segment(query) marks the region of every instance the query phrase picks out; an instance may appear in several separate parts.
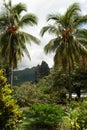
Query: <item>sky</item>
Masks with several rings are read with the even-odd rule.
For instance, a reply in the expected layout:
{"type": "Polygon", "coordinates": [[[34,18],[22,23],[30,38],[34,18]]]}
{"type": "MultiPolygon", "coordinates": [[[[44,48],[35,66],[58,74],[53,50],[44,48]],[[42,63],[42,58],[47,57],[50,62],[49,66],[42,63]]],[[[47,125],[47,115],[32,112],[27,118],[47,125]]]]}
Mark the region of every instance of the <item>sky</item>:
{"type": "MultiPolygon", "coordinates": [[[[27,6],[27,13],[34,13],[38,18],[38,25],[36,26],[32,26],[34,27],[26,26],[28,27],[24,28],[24,31],[29,33],[39,38],[41,42],[40,45],[37,45],[34,43],[33,42],[31,46],[27,45],[31,58],[31,62],[25,55],[23,59],[19,64],[18,67],[19,69],[30,68],[36,66],[42,62],[43,60],[47,62],[50,68],[51,67],[52,67],[54,63],[53,62],[53,58],[54,54],[53,53],[49,54],[46,55],[44,51],[44,47],[48,42],[49,40],[53,38],[53,36],[50,36],[46,33],[42,38],[40,35],[40,31],[42,27],[48,25],[48,23],[46,21],[47,16],[50,14],[55,14],[59,13],[63,14],[66,10],[72,3],[76,2],[80,3],[81,9],[83,14],[86,14],[87,12],[87,0],[12,0],[12,3],[15,4],[19,3],[20,2],[25,3],[27,6]]],[[[4,5],[3,4],[3,0],[0,0],[0,6],[4,5]]],[[[7,3],[8,0],[6,0],[7,3]]]]}

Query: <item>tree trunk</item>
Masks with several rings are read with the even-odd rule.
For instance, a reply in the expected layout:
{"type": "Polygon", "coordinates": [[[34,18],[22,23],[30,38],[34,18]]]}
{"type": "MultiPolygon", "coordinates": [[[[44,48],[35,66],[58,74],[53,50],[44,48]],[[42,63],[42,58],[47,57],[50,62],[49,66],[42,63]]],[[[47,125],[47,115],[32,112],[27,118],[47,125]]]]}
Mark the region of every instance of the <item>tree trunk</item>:
{"type": "Polygon", "coordinates": [[[71,100],[72,96],[72,92],[71,79],[71,69],[69,64],[69,70],[68,77],[69,75],[68,83],[69,95],[69,102],[71,100]]]}
{"type": "Polygon", "coordinates": [[[11,65],[11,71],[10,69],[11,73],[10,76],[10,80],[11,88],[13,88],[13,62],[11,65]]]}
{"type": "Polygon", "coordinates": [[[80,99],[81,95],[81,91],[80,87],[77,87],[76,89],[76,93],[79,99],[80,99]]]}
{"type": "Polygon", "coordinates": [[[69,87],[68,85],[69,89],[69,99],[70,101],[72,97],[71,86],[71,78],[69,74],[69,79],[68,83],[69,87]]]}

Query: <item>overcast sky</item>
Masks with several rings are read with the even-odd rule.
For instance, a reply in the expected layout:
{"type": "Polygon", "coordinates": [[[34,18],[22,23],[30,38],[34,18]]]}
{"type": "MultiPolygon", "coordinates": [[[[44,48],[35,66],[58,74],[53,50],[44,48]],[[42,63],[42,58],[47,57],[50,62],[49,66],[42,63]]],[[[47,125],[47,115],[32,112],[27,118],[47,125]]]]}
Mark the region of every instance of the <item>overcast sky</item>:
{"type": "MultiPolygon", "coordinates": [[[[82,13],[85,14],[87,13],[87,0],[12,0],[12,2],[13,4],[21,2],[26,4],[27,6],[28,11],[26,12],[31,13],[37,14],[36,15],[38,18],[38,26],[30,27],[25,28],[24,31],[28,32],[33,35],[34,35],[40,39],[41,40],[41,44],[39,46],[34,44],[33,42],[31,46],[28,46],[29,52],[31,57],[31,61],[29,61],[29,59],[25,56],[22,61],[19,65],[19,68],[26,68],[26,67],[30,68],[39,64],[41,64],[42,60],[46,61],[48,63],[49,67],[52,67],[53,65],[53,54],[51,54],[45,55],[44,51],[43,49],[46,44],[52,37],[53,36],[48,37],[50,36],[46,33],[42,39],[39,34],[42,27],[49,24],[46,22],[46,18],[48,14],[52,14],[59,13],[63,14],[70,5],[75,2],[79,2],[82,10],[82,13]]],[[[0,0],[0,6],[2,6],[3,2],[3,0],[0,0]]],[[[7,1],[9,0],[5,0],[7,1]]]]}

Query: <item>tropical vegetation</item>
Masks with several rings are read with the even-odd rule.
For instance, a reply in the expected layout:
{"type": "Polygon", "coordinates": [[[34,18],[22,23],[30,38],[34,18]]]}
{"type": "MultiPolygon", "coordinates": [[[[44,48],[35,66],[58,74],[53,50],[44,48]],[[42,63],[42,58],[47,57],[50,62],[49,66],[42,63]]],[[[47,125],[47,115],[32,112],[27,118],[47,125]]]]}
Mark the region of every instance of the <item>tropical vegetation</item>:
{"type": "Polygon", "coordinates": [[[22,118],[22,114],[21,110],[20,110],[18,105],[17,104],[16,99],[15,101],[12,95],[12,91],[9,84],[6,83],[6,79],[3,75],[3,71],[0,70],[0,123],[1,121],[0,128],[2,130],[6,130],[4,129],[9,130],[11,130],[18,127],[16,126],[20,123],[21,123],[22,118]]]}
{"type": "MultiPolygon", "coordinates": [[[[30,69],[26,69],[27,75],[25,71],[21,71],[23,81],[21,82],[19,81],[20,74],[16,73],[14,78],[18,81],[17,85],[15,81],[15,84],[13,88],[9,87],[12,86],[12,80],[9,85],[6,77],[10,75],[12,76],[13,69],[18,66],[18,63],[22,58],[25,52],[30,59],[30,57],[26,43],[32,41],[39,44],[39,40],[34,36],[28,33],[24,32],[22,27],[29,25],[33,26],[33,25],[37,24],[37,18],[34,14],[30,14],[26,13],[26,8],[25,4],[20,3],[13,6],[11,0],[7,4],[4,0],[4,10],[2,10],[0,17],[0,69],[2,68],[4,71],[0,70],[0,130],[49,130],[87,130],[87,30],[85,25],[87,22],[87,15],[82,15],[80,7],[78,3],[72,4],[67,10],[64,15],[59,14],[55,15],[56,14],[49,15],[47,19],[48,21],[52,20],[51,24],[42,28],[41,33],[42,36],[47,32],[51,33],[55,38],[50,40],[44,49],[46,53],[54,52],[54,64],[53,68],[49,68],[48,64],[42,60],[42,64],[32,68],[32,70],[34,75],[33,79],[35,80],[28,81],[28,75],[30,69]],[[9,73],[8,69],[10,66],[11,72],[9,73]],[[28,82],[23,82],[24,81],[28,82]]],[[[32,80],[32,74],[31,77],[32,80]]]]}
{"type": "Polygon", "coordinates": [[[74,3],[68,8],[64,15],[58,14],[54,14],[48,15],[47,20],[47,21],[52,20],[54,20],[54,23],[51,25],[46,26],[42,28],[41,33],[42,37],[43,36],[45,32],[49,32],[51,34],[55,36],[55,38],[51,39],[45,47],[45,49],[44,47],[46,53],[51,52],[55,52],[54,61],[54,66],[57,67],[61,67],[65,70],[68,70],[69,80],[68,84],[69,88],[69,96],[71,99],[71,76],[70,76],[73,69],[76,65],[76,63],[79,63],[85,66],[87,65],[86,60],[87,62],[87,47],[86,49],[87,41],[87,29],[80,27],[84,24],[87,23],[87,15],[84,15],[84,16],[80,14],[81,10],[79,5],[78,3],[74,3]]]}
{"type": "Polygon", "coordinates": [[[21,3],[15,4],[17,5],[12,5],[12,4],[11,0],[9,0],[9,2],[8,3],[4,2],[4,8],[1,13],[0,18],[0,42],[1,52],[2,56],[6,59],[8,59],[9,69],[10,67],[11,73],[11,79],[10,83],[11,81],[11,87],[12,85],[13,75],[12,73],[14,68],[17,67],[19,59],[20,61],[24,55],[24,52],[30,59],[30,57],[26,44],[27,41],[30,45],[32,40],[34,42],[38,44],[40,43],[39,39],[32,35],[23,31],[23,27],[26,26],[31,25],[29,26],[37,25],[38,18],[37,20],[37,18],[34,14],[30,13],[25,13],[23,16],[22,13],[23,11],[27,11],[26,5],[21,3]]]}

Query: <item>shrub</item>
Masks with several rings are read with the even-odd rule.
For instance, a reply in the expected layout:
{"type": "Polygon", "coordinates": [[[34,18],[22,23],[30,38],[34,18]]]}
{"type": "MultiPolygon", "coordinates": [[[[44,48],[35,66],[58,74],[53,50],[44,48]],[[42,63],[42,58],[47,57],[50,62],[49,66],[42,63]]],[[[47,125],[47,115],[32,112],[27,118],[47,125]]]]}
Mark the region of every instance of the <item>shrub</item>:
{"type": "Polygon", "coordinates": [[[63,125],[64,127],[69,126],[74,129],[77,130],[82,130],[87,129],[87,101],[82,101],[84,102],[71,102],[68,107],[66,113],[66,115],[63,119],[63,125]]]}
{"type": "Polygon", "coordinates": [[[13,93],[14,97],[17,101],[18,104],[22,107],[29,106],[30,103],[34,103],[38,102],[38,97],[40,93],[41,93],[39,87],[38,89],[36,85],[29,82],[25,82],[27,83],[23,83],[21,86],[17,87],[19,86],[14,87],[13,93]]]}
{"type": "Polygon", "coordinates": [[[31,105],[31,106],[29,110],[29,114],[32,120],[29,121],[31,121],[31,125],[36,128],[39,129],[44,129],[49,130],[47,129],[53,130],[58,127],[59,127],[61,120],[64,114],[64,112],[61,106],[54,104],[35,104],[31,105]]]}
{"type": "Polygon", "coordinates": [[[21,111],[19,109],[18,105],[17,105],[15,100],[13,98],[11,94],[12,94],[12,90],[10,89],[10,85],[6,83],[6,79],[3,75],[3,73],[0,69],[0,130],[10,130],[14,129],[21,120],[21,111]]]}
{"type": "Polygon", "coordinates": [[[87,101],[84,101],[80,103],[80,105],[78,113],[79,113],[78,116],[78,120],[77,118],[78,125],[79,125],[81,130],[84,128],[87,129],[87,101]]]}

